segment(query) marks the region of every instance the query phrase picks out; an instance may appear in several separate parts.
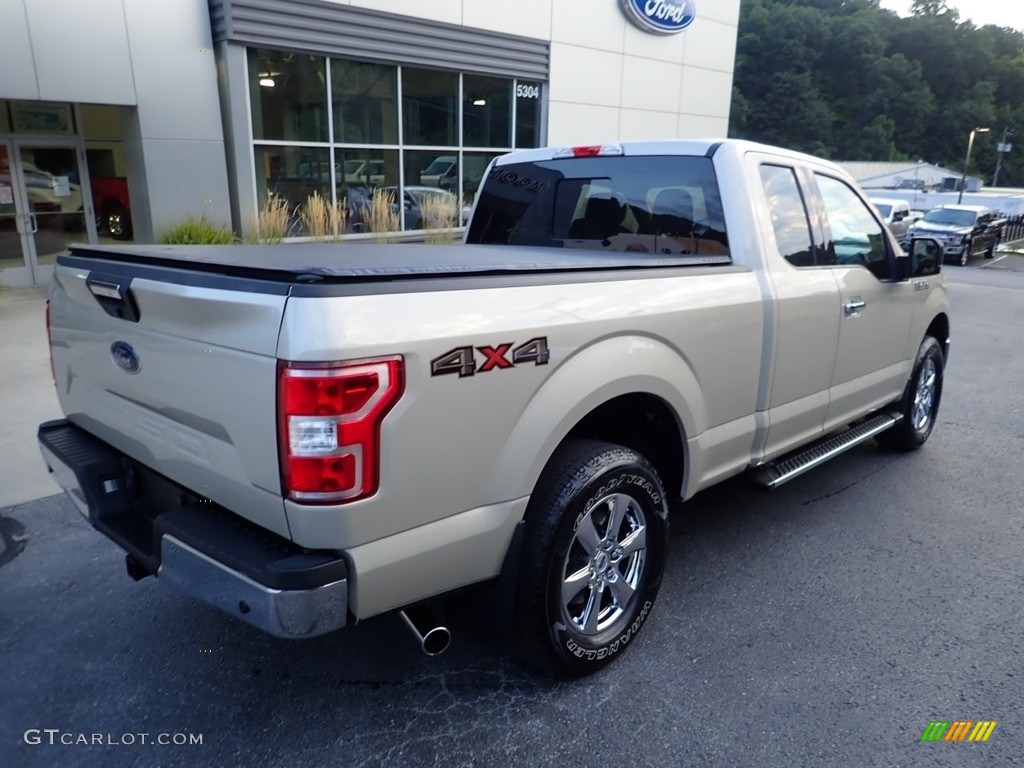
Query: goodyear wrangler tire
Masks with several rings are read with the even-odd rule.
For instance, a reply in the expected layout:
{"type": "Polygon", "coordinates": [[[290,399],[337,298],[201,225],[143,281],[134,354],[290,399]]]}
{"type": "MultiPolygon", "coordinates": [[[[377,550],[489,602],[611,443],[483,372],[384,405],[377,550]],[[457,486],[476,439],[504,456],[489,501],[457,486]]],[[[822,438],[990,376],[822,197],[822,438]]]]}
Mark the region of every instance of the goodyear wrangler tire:
{"type": "Polygon", "coordinates": [[[942,346],[934,337],[926,336],[919,348],[908,384],[897,408],[903,415],[903,419],[893,427],[876,436],[878,443],[903,451],[917,450],[927,441],[935,424],[941,399],[944,374],[944,357],[942,346]]]}
{"type": "Polygon", "coordinates": [[[577,677],[593,673],[617,658],[631,645],[648,617],[661,583],[667,544],[667,502],[658,475],[649,462],[634,450],[599,441],[569,441],[557,451],[543,472],[529,505],[516,611],[519,635],[517,651],[527,662],[558,676],[577,677]]]}

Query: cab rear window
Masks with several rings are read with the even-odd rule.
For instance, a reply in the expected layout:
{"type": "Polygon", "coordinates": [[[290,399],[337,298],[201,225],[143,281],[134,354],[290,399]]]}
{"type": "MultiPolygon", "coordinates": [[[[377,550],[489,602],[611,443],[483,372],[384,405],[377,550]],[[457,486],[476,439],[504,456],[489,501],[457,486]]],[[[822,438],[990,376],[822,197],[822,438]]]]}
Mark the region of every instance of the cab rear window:
{"type": "Polygon", "coordinates": [[[467,237],[467,243],[525,245],[643,253],[729,256],[729,249],[722,204],[711,159],[704,157],[680,156],[615,156],[611,157],[568,158],[493,167],[481,191],[467,237]]]}

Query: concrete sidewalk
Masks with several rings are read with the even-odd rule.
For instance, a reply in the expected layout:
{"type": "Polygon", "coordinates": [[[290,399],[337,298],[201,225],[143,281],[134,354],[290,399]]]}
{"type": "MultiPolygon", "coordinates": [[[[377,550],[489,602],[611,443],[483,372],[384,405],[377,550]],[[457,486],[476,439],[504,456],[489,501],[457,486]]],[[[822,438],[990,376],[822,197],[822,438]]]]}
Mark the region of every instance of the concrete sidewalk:
{"type": "Polygon", "coordinates": [[[1000,271],[1019,272],[1024,272],[1024,240],[1015,240],[997,245],[996,258],[992,261],[986,261],[980,268],[1000,271]]]}
{"type": "Polygon", "coordinates": [[[61,490],[49,476],[37,446],[36,433],[39,422],[62,417],[51,373],[45,327],[45,287],[8,290],[0,290],[0,509],[57,493],[61,490]]]}

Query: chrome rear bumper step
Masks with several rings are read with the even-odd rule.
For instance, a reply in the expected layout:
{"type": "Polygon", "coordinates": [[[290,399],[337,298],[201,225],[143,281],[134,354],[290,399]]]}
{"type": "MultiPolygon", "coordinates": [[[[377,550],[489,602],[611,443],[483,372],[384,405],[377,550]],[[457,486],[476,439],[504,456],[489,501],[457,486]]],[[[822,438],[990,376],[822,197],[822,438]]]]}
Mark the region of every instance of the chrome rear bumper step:
{"type": "Polygon", "coordinates": [[[902,415],[897,413],[881,413],[866,420],[837,435],[826,437],[797,452],[753,470],[751,480],[757,485],[770,489],[776,488],[866,441],[896,424],[902,419],[902,415]]]}

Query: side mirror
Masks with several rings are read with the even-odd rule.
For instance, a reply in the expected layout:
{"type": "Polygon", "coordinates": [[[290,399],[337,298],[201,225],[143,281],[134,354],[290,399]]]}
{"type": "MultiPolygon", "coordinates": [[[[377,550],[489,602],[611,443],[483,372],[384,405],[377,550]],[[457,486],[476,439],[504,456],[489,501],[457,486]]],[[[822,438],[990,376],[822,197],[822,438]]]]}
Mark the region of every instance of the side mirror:
{"type": "Polygon", "coordinates": [[[943,260],[944,246],[939,240],[929,237],[913,237],[908,245],[909,257],[909,278],[922,277],[939,274],[943,260]]]}

